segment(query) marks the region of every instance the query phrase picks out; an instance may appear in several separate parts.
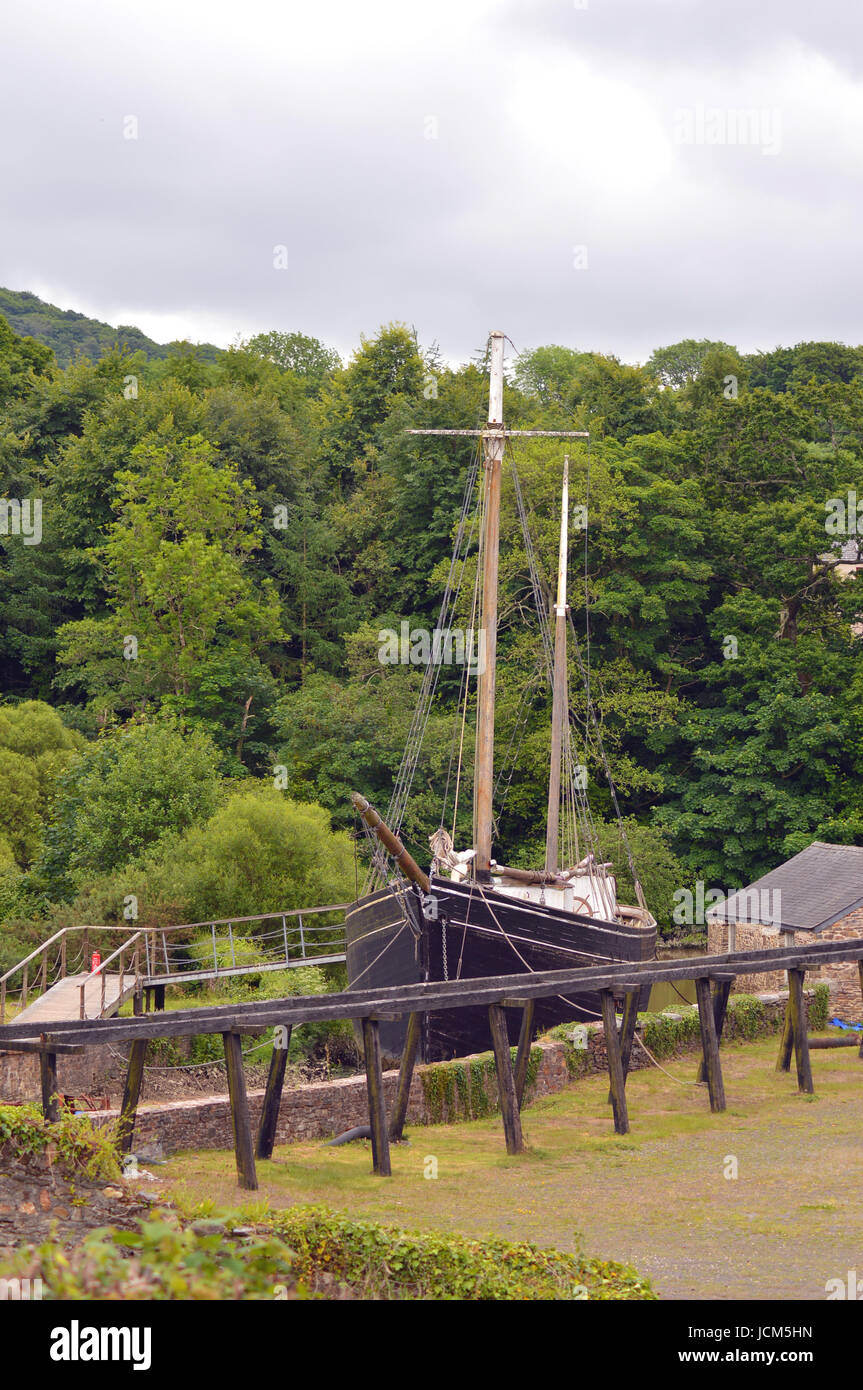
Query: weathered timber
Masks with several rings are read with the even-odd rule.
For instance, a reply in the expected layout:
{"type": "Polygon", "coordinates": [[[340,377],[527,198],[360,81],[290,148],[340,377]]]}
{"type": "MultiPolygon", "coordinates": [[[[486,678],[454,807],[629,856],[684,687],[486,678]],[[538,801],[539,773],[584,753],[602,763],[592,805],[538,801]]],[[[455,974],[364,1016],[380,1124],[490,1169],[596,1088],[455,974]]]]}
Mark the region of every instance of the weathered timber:
{"type": "Polygon", "coordinates": [[[118,1124],[118,1145],[121,1153],[131,1153],[136,1118],[144,1071],[145,1059],[149,1041],[145,1038],[131,1042],[122,1100],[120,1118],[118,1124]]]}
{"type": "Polygon", "coordinates": [[[517,1052],[514,1079],[517,1105],[520,1112],[522,1106],[531,1050],[531,1046],[535,1008],[535,1002],[532,998],[524,1001],[517,1052]]]}
{"type": "Polygon", "coordinates": [[[791,1008],[795,1058],[798,1081],[798,1088],[801,1093],[810,1094],[814,1092],[807,1027],[806,1004],[803,993],[805,971],[801,969],[790,969],[788,973],[789,989],[789,1001],[791,1008]]]}
{"type": "Polygon", "coordinates": [[[488,1013],[495,1063],[499,1095],[507,1152],[514,1155],[525,1151],[507,1028],[503,1007],[496,1002],[489,1006],[488,1013]]]}
{"type": "Polygon", "coordinates": [[[420,1014],[413,1012],[409,1017],[405,1041],[402,1053],[395,1102],[389,1128],[389,1137],[394,1143],[402,1139],[409,1101],[411,1085],[414,1070],[420,1035],[420,1014]]]}
{"type": "MultiPolygon", "coordinates": [[[[624,1007],[619,1036],[619,1043],[624,1084],[627,1078],[630,1065],[636,1027],[637,1023],[638,1003],[640,986],[633,986],[624,994],[624,1007]]],[[[608,1103],[613,1105],[613,1093],[609,1088],[608,1103]]]]}
{"type": "MultiPolygon", "coordinates": [[[[566,991],[614,989],[633,979],[651,983],[692,978],[699,972],[712,977],[725,964],[733,966],[735,974],[745,975],[769,969],[809,968],[830,962],[863,959],[863,938],[848,942],[825,943],[810,947],[692,958],[675,964],[664,962],[624,963],[457,981],[401,985],[322,996],[294,996],[281,999],[171,1011],[154,1017],[40,1021],[52,1042],[81,1042],[88,1045],[129,1041],[136,1037],[178,1037],[238,1028],[251,1034],[287,1021],[294,1023],[361,1017],[375,1009],[423,1013],[439,1009],[484,1006],[508,997],[541,998],[566,991]]],[[[34,1038],[34,1024],[11,1024],[0,1027],[0,1050],[16,1051],[16,1039],[34,1038]]]]}
{"type": "Polygon", "coordinates": [[[790,993],[786,1005],[780,1042],[779,1051],[775,1068],[777,1072],[789,1072],[794,1045],[794,1036],[793,1017],[790,993]]]}
{"type": "Polygon", "coordinates": [[[372,1147],[373,1171],[381,1176],[391,1176],[391,1166],[383,1084],[379,1027],[377,1020],[367,1017],[362,1019],[367,1088],[372,1147]]]}
{"type": "Polygon", "coordinates": [[[711,1112],[725,1111],[726,1105],[717,1033],[714,1020],[714,1010],[709,976],[696,977],[695,983],[701,1033],[704,1067],[709,1092],[711,1112]]]}
{"type": "Polygon", "coordinates": [[[258,1186],[247,1093],[243,1065],[241,1035],[234,1031],[226,1031],[222,1034],[225,1055],[238,1178],[240,1186],[248,1190],[257,1190],[258,1186]]]}
{"type": "Polygon", "coordinates": [[[285,1041],[283,1046],[273,1046],[256,1142],[256,1157],[262,1159],[270,1159],[273,1151],[281,1102],[285,1074],[292,1031],[292,1025],[288,1024],[285,1029],[285,1041]]]}
{"type": "Polygon", "coordinates": [[[165,983],[159,983],[154,988],[154,1002],[156,1011],[164,1011],[165,1007],[165,983]]]}
{"type": "Polygon", "coordinates": [[[41,1089],[42,1109],[45,1120],[50,1123],[55,1123],[59,1120],[60,1114],[57,1074],[56,1054],[51,1051],[42,1051],[39,1057],[41,1089]]]}
{"type": "Polygon", "coordinates": [[[857,1047],[859,1042],[858,1035],[855,1033],[850,1035],[840,1036],[819,1037],[810,1035],[808,1039],[808,1045],[810,1050],[832,1049],[848,1047],[857,1047]]]}
{"type": "Polygon", "coordinates": [[[628,1112],[625,1093],[625,1082],[614,1001],[613,989],[603,989],[600,993],[600,997],[606,1055],[609,1073],[615,1131],[619,1134],[625,1134],[629,1132],[628,1112]]]}
{"type": "MultiPolygon", "coordinates": [[[[727,1011],[727,1007],[734,976],[728,975],[718,979],[713,977],[714,986],[712,1002],[713,1006],[714,1026],[718,1046],[721,1042],[727,1011]]],[[[708,1080],[703,1057],[697,1071],[697,1082],[702,1083],[708,1080]]]]}

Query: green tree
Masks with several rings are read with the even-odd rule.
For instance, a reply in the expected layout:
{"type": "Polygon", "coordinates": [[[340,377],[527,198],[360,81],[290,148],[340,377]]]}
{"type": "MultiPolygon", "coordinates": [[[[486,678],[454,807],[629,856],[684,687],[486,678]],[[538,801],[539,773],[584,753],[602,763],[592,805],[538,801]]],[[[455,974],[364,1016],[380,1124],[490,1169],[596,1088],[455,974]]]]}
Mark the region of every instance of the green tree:
{"type": "Polygon", "coordinates": [[[54,897],[68,897],[86,878],[124,867],[158,845],[165,838],[211,816],[216,806],[221,786],[219,750],[201,729],[185,729],[173,719],[155,723],[133,724],[102,737],[82,751],[60,779],[56,803],[42,858],[34,871],[34,881],[54,897]]]}
{"type": "Polygon", "coordinates": [[[213,447],[198,435],[171,447],[142,445],[133,450],[134,469],[118,475],[117,518],[93,556],[103,567],[112,611],[109,617],[67,624],[59,635],[63,685],[83,687],[103,722],[110,712],[141,710],[154,701],[179,714],[195,714],[212,696],[213,687],[229,695],[235,709],[234,727],[223,731],[230,740],[239,737],[249,680],[258,678],[262,666],[258,655],[283,640],[278,601],[269,580],[256,587],[244,563],[261,544],[260,515],[251,481],[240,482],[236,469],[219,463],[213,447]]]}

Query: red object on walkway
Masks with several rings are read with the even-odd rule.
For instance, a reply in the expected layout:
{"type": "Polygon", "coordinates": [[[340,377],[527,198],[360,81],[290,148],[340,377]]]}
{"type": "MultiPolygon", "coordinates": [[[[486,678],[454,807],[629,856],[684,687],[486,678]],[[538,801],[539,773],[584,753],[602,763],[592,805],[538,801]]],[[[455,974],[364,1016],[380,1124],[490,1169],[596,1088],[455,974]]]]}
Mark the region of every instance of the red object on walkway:
{"type": "Polygon", "coordinates": [[[99,952],[93,952],[91,958],[91,973],[96,971],[101,966],[101,957],[99,952]]]}

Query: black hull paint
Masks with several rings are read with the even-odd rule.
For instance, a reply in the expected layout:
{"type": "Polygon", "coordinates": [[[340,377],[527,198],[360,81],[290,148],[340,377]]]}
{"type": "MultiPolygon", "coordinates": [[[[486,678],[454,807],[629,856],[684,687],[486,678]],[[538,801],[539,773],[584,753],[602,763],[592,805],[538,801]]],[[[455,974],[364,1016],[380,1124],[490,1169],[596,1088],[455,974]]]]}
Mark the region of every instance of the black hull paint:
{"type": "MultiPolygon", "coordinates": [[[[475,883],[457,884],[438,878],[432,880],[432,894],[437,901],[438,920],[424,920],[420,890],[405,882],[360,899],[348,912],[346,920],[348,988],[374,988],[431,980],[466,979],[600,964],[606,961],[638,961],[655,958],[656,930],[625,926],[513,899],[486,887],[481,894],[475,883]]],[[[469,1007],[424,1015],[421,1037],[421,1060],[432,1061],[489,1050],[490,1040],[486,1009],[469,1007]]],[[[567,1021],[594,1021],[601,1010],[595,991],[537,1000],[535,1016],[537,1032],[567,1021]]],[[[381,1048],[386,1058],[397,1059],[401,1054],[408,1018],[380,1022],[381,1048]]],[[[514,1010],[506,1010],[511,1043],[517,1043],[521,1016],[514,1010]]],[[[646,1009],[649,987],[645,985],[638,1007],[646,1009]]]]}

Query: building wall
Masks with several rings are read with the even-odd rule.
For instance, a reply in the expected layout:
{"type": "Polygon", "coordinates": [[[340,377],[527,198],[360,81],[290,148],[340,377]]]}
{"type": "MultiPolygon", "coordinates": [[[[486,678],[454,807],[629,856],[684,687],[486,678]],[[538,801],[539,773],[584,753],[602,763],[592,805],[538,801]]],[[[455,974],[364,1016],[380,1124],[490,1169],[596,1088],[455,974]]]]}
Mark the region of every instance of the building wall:
{"type": "MultiPolygon", "coordinates": [[[[851,940],[863,936],[863,908],[858,908],[818,934],[808,931],[781,933],[773,925],[750,922],[737,922],[735,948],[741,951],[779,949],[787,945],[813,945],[821,941],[851,940]]],[[[863,1002],[857,962],[842,962],[807,971],[807,980],[824,980],[831,985],[830,1013],[850,1023],[863,1020],[863,1002]]],[[[777,970],[740,978],[735,987],[738,991],[749,993],[773,992],[786,988],[786,972],[777,970]]],[[[708,952],[718,954],[729,952],[729,923],[711,920],[708,925],[708,952]]]]}

